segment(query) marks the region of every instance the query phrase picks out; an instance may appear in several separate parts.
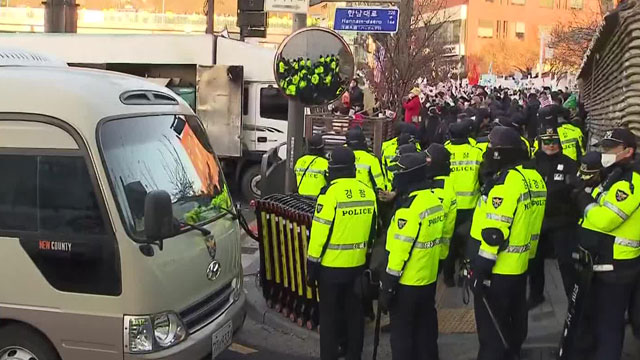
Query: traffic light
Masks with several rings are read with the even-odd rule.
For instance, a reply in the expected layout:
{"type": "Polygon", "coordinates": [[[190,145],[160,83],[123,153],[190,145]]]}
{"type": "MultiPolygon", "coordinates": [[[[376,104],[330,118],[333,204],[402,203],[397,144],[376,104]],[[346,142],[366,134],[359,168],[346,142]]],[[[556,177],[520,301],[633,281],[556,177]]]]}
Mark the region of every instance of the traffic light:
{"type": "Polygon", "coordinates": [[[266,38],[267,18],[267,14],[264,10],[264,0],[238,0],[238,4],[237,25],[240,29],[241,37],[259,37],[266,38]]]}

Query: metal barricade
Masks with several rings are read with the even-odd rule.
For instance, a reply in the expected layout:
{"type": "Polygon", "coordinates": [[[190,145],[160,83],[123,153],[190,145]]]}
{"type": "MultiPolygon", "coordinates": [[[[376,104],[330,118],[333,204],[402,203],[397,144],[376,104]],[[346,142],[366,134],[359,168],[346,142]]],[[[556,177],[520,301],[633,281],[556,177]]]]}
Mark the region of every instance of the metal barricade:
{"type": "Polygon", "coordinates": [[[281,313],[286,317],[302,326],[312,329],[318,325],[318,295],[317,288],[307,285],[307,250],[315,204],[315,199],[306,198],[299,195],[289,195],[273,194],[256,201],[256,217],[258,226],[260,253],[260,270],[263,294],[268,306],[281,313]]]}

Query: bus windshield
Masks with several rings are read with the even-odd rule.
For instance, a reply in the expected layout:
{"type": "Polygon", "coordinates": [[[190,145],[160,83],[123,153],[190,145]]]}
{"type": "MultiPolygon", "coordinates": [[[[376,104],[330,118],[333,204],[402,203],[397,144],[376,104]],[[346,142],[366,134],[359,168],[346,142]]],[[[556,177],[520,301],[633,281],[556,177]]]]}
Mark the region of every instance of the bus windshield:
{"type": "Polygon", "coordinates": [[[154,115],[149,116],[111,120],[104,123],[100,129],[101,150],[105,160],[107,171],[123,220],[134,238],[144,238],[144,206],[146,194],[153,190],[163,190],[169,193],[172,200],[174,217],[182,223],[198,224],[210,221],[231,207],[231,199],[219,163],[207,138],[206,133],[196,116],[170,115],[154,115]]]}

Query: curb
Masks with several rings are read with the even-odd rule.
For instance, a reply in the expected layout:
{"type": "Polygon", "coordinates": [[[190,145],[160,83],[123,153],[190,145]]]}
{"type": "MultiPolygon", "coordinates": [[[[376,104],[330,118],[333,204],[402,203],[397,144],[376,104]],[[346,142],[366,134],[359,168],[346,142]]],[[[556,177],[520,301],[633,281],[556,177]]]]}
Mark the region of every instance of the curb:
{"type": "Polygon", "coordinates": [[[249,276],[244,278],[244,289],[247,300],[245,306],[248,316],[254,321],[260,324],[268,326],[278,331],[304,339],[319,339],[319,333],[316,331],[311,331],[301,327],[287,319],[281,314],[267,307],[260,291],[256,284],[257,277],[253,276],[249,276]]]}

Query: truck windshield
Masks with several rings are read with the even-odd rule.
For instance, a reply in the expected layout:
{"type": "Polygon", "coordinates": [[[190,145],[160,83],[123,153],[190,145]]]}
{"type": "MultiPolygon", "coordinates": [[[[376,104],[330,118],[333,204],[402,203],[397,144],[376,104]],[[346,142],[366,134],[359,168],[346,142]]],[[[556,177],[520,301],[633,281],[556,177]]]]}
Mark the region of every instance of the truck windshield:
{"type": "Polygon", "coordinates": [[[172,198],[174,216],[182,223],[198,224],[210,221],[224,210],[231,208],[231,201],[220,166],[207,139],[205,131],[197,118],[193,116],[171,115],[156,115],[107,121],[100,127],[100,142],[108,174],[123,220],[135,238],[144,238],[144,206],[146,194],[153,190],[163,190],[168,192],[172,198]]]}

